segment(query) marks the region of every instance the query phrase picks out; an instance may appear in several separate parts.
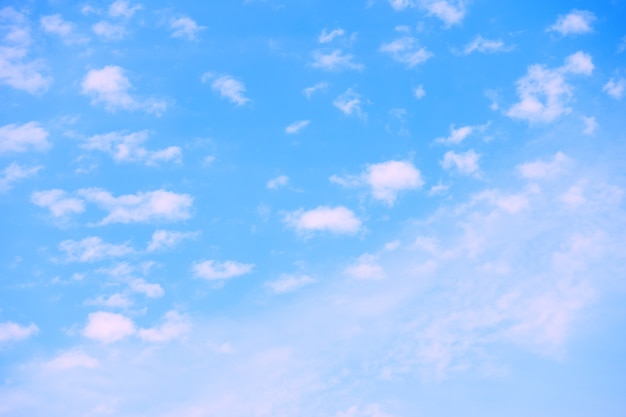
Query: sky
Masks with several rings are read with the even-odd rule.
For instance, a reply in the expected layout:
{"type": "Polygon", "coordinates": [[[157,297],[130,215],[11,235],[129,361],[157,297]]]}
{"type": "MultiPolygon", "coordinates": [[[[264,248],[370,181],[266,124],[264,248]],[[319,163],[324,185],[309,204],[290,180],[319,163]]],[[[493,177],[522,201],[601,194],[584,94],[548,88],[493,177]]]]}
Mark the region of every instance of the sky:
{"type": "Polygon", "coordinates": [[[3,0],[0,11],[0,416],[301,417],[619,417],[626,411],[626,249],[626,1],[364,0],[233,0],[220,2],[3,0]]]}

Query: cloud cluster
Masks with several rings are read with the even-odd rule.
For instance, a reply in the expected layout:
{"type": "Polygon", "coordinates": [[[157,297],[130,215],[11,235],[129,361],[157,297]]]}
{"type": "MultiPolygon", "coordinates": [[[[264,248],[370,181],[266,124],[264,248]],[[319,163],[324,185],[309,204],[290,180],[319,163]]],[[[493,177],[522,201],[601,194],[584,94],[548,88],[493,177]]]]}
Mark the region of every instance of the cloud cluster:
{"type": "Polygon", "coordinates": [[[147,149],[142,145],[147,139],[150,134],[146,131],[140,131],[131,133],[121,132],[113,132],[106,134],[95,135],[88,138],[82,146],[84,149],[101,151],[110,154],[116,162],[142,162],[147,165],[155,165],[161,162],[181,162],[182,156],[181,148],[177,146],[172,146],[156,151],[151,151],[147,149]]]}
{"type": "Polygon", "coordinates": [[[293,228],[298,232],[302,233],[321,232],[326,231],[337,234],[353,234],[359,231],[361,227],[361,222],[352,211],[345,207],[341,206],[336,207],[320,206],[314,209],[306,211],[302,209],[288,213],[284,216],[284,220],[287,225],[293,228]]]}

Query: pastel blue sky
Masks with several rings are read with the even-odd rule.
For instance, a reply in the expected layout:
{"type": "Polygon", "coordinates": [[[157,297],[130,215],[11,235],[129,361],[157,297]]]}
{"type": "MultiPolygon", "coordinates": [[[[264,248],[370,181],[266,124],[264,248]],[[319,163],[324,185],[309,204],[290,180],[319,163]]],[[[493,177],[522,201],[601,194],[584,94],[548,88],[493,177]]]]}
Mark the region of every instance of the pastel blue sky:
{"type": "Polygon", "coordinates": [[[626,411],[626,336],[626,208],[625,203],[626,1],[367,0],[343,1],[248,0],[205,2],[8,1],[0,7],[0,347],[0,416],[381,417],[514,416],[623,416],[626,411]]]}

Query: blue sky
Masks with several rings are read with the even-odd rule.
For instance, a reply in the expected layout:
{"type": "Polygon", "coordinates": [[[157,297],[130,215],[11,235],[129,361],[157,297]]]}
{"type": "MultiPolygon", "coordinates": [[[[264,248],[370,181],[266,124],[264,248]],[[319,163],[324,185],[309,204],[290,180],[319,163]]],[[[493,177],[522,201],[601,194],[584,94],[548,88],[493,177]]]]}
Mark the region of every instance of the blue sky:
{"type": "Polygon", "coordinates": [[[364,0],[347,2],[256,0],[220,2],[78,2],[50,1],[4,1],[0,9],[0,186],[0,416],[285,416],[355,417],[538,416],[623,416],[626,400],[619,387],[626,385],[625,185],[626,5],[625,1],[364,0]]]}

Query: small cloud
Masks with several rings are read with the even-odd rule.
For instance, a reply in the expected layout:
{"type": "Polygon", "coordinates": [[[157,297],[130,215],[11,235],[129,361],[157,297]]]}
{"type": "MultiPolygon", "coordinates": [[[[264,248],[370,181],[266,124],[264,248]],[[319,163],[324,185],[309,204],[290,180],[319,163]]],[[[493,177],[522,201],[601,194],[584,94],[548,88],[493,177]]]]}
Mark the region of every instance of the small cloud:
{"type": "Polygon", "coordinates": [[[310,87],[303,89],[303,93],[306,97],[310,99],[311,95],[312,95],[316,92],[321,90],[325,90],[328,86],[328,83],[324,82],[320,82],[310,87]]]}
{"type": "Polygon", "coordinates": [[[12,163],[2,171],[0,171],[0,193],[8,191],[12,188],[14,183],[24,179],[29,178],[37,174],[43,167],[41,166],[27,167],[20,165],[16,163],[12,163]]]}
{"type": "Polygon", "coordinates": [[[158,284],[149,283],[144,280],[145,279],[137,278],[129,281],[129,287],[132,292],[143,294],[149,298],[155,299],[160,298],[164,295],[164,291],[162,287],[158,284]]]}
{"type": "Polygon", "coordinates": [[[426,93],[422,85],[420,85],[412,91],[414,95],[418,100],[421,99],[426,96],[426,93]]]}
{"type": "Polygon", "coordinates": [[[512,48],[505,45],[505,43],[501,40],[492,40],[486,39],[479,35],[478,35],[468,44],[464,47],[463,54],[468,55],[474,52],[487,53],[485,54],[500,52],[509,52],[512,48]]]}
{"type": "Polygon", "coordinates": [[[436,139],[435,142],[440,143],[447,145],[455,145],[459,144],[469,136],[476,132],[481,131],[487,128],[488,124],[484,125],[472,126],[463,126],[459,128],[455,128],[453,124],[450,127],[450,135],[447,137],[441,137],[436,139]]]}
{"type": "Polygon", "coordinates": [[[551,161],[546,162],[546,161],[539,160],[522,164],[517,167],[519,174],[524,178],[533,180],[551,178],[555,177],[566,169],[571,162],[570,158],[560,151],[554,155],[551,161]]]}
{"type": "Polygon", "coordinates": [[[110,17],[118,17],[129,18],[133,16],[136,12],[143,9],[143,7],[141,4],[137,4],[131,5],[129,1],[125,0],[117,0],[110,4],[108,11],[110,17]]]}
{"type": "Polygon", "coordinates": [[[349,266],[345,269],[345,273],[356,279],[371,280],[383,279],[386,275],[382,267],[377,262],[376,256],[368,254],[363,254],[354,264],[349,266]]]}
{"type": "Polygon", "coordinates": [[[70,22],[64,21],[60,14],[50,15],[41,17],[40,22],[42,29],[47,33],[59,36],[66,44],[85,42],[87,39],[77,36],[74,32],[74,25],[70,22]]]}
{"type": "Polygon", "coordinates": [[[253,264],[248,264],[232,261],[219,262],[214,260],[205,261],[196,263],[192,266],[192,271],[196,277],[212,281],[222,281],[230,279],[251,273],[255,265],[253,264]]]}
{"type": "Polygon", "coordinates": [[[128,34],[127,29],[123,25],[115,24],[103,20],[103,21],[98,22],[92,26],[92,31],[97,35],[107,41],[118,41],[123,39],[128,34]]]}
{"type": "Polygon", "coordinates": [[[176,245],[185,240],[195,238],[200,235],[200,232],[182,232],[162,230],[156,230],[153,234],[151,239],[147,247],[147,251],[150,252],[158,251],[175,247],[176,245]]]}
{"type": "Polygon", "coordinates": [[[381,52],[389,54],[396,61],[405,64],[408,68],[412,68],[419,64],[424,62],[431,58],[434,55],[424,47],[419,46],[416,38],[408,36],[399,38],[389,43],[383,44],[379,49],[381,52]]]}
{"type": "Polygon", "coordinates": [[[177,146],[173,146],[159,150],[153,151],[147,149],[142,145],[147,139],[149,135],[147,131],[141,131],[132,133],[120,132],[113,132],[106,134],[95,135],[88,138],[82,146],[83,149],[101,151],[110,154],[116,162],[142,162],[148,165],[156,165],[160,162],[175,162],[180,163],[182,158],[181,148],[177,146]]]}
{"type": "Polygon", "coordinates": [[[79,214],[85,211],[84,203],[81,199],[69,197],[65,191],[60,189],[52,189],[50,190],[33,192],[31,195],[31,202],[35,205],[49,210],[50,214],[53,218],[61,219],[73,214],[79,214]]]}
{"type": "Polygon", "coordinates": [[[327,53],[320,51],[313,51],[313,61],[311,64],[312,67],[322,69],[328,71],[355,70],[361,70],[365,67],[362,64],[354,62],[354,56],[351,54],[344,54],[341,50],[337,50],[327,53]]]}
{"type": "Polygon", "coordinates": [[[46,151],[52,146],[47,139],[49,135],[47,131],[41,127],[37,122],[32,121],[21,125],[15,124],[10,124],[0,127],[0,154],[7,153],[19,153],[31,151],[46,151]]]}
{"type": "Polygon", "coordinates": [[[170,27],[173,31],[171,36],[175,38],[184,38],[188,40],[194,40],[197,38],[197,34],[202,30],[207,28],[206,27],[198,25],[195,21],[188,17],[182,17],[177,19],[173,19],[170,23],[170,27]]]}
{"type": "Polygon", "coordinates": [[[218,93],[222,97],[240,106],[244,105],[251,100],[245,96],[246,89],[243,83],[229,75],[217,76],[209,72],[204,74],[201,79],[203,83],[207,82],[214,79],[211,85],[212,90],[218,93]]]}
{"type": "Polygon", "coordinates": [[[59,243],[59,249],[65,253],[67,262],[93,262],[108,258],[125,256],[135,252],[133,248],[127,243],[119,244],[111,244],[103,242],[101,238],[97,237],[88,237],[79,241],[71,240],[65,240],[59,243]]]}
{"type": "Polygon", "coordinates": [[[363,118],[367,115],[361,109],[362,100],[361,102],[361,96],[350,88],[340,95],[333,101],[333,105],[340,110],[345,114],[349,116],[353,114],[357,115],[359,117],[363,118]]]}
{"type": "Polygon", "coordinates": [[[131,307],[133,303],[126,295],[117,293],[109,296],[110,297],[99,296],[94,299],[85,300],[84,305],[87,306],[94,306],[112,308],[116,308],[125,309],[131,307]]]}
{"type": "Polygon", "coordinates": [[[72,350],[59,354],[53,359],[46,363],[45,368],[56,371],[62,371],[79,368],[90,369],[100,368],[100,364],[98,360],[88,355],[84,352],[79,350],[72,350]]]}
{"type": "Polygon", "coordinates": [[[617,100],[621,99],[624,95],[624,91],[626,88],[626,81],[622,78],[616,80],[612,78],[603,86],[602,92],[605,92],[612,97],[617,100]]]}
{"type": "Polygon", "coordinates": [[[295,134],[310,124],[310,120],[300,120],[302,121],[297,121],[292,123],[288,126],[286,127],[285,132],[287,134],[295,134]]]}
{"type": "Polygon", "coordinates": [[[574,9],[568,14],[564,16],[559,16],[556,22],[546,30],[549,31],[555,31],[559,33],[563,36],[572,35],[584,34],[593,32],[592,24],[596,19],[595,15],[591,12],[583,10],[578,10],[574,9]]]}
{"type": "Polygon", "coordinates": [[[585,125],[585,127],[583,131],[583,134],[589,135],[593,135],[595,132],[598,126],[595,117],[588,117],[582,116],[582,119],[585,125]]]}
{"type": "Polygon", "coordinates": [[[458,1],[456,5],[449,4],[450,2],[443,0],[421,0],[421,7],[425,9],[429,14],[438,18],[444,22],[444,26],[448,28],[461,22],[465,16],[466,12],[463,1],[458,1]]]}
{"type": "Polygon", "coordinates": [[[466,175],[471,175],[477,173],[479,169],[478,161],[481,156],[473,150],[468,150],[470,151],[457,153],[453,151],[447,151],[440,165],[446,170],[455,169],[461,174],[466,175]]]}
{"type": "Polygon", "coordinates": [[[343,36],[345,33],[344,29],[339,28],[329,32],[325,29],[324,28],[318,38],[319,43],[327,43],[332,42],[335,38],[343,36]]]}
{"type": "Polygon", "coordinates": [[[337,234],[353,234],[359,231],[361,227],[361,222],[352,211],[342,206],[336,207],[320,206],[314,209],[306,211],[301,209],[285,215],[284,220],[287,225],[294,228],[298,232],[305,232],[326,231],[337,234]]]}
{"type": "Polygon", "coordinates": [[[88,315],[87,323],[82,332],[84,337],[107,344],[113,343],[124,339],[135,334],[136,330],[135,326],[132,320],[120,314],[98,311],[88,315]]]}
{"type": "Polygon", "coordinates": [[[137,333],[142,340],[153,343],[161,343],[184,338],[191,330],[191,324],[188,317],[174,310],[172,310],[165,314],[160,325],[152,328],[139,329],[137,333]]]}
{"type": "Polygon", "coordinates": [[[265,282],[264,285],[268,290],[274,294],[283,294],[295,291],[303,287],[316,283],[318,281],[313,278],[307,275],[291,275],[283,274],[279,279],[265,282]]]}
{"type": "Polygon", "coordinates": [[[14,322],[9,321],[5,322],[0,322],[0,343],[4,343],[24,340],[38,333],[39,331],[38,327],[32,323],[27,326],[23,326],[14,322]]]}
{"type": "Polygon", "coordinates": [[[282,175],[268,181],[266,185],[266,188],[274,190],[287,185],[289,180],[288,176],[282,175]]]}

